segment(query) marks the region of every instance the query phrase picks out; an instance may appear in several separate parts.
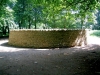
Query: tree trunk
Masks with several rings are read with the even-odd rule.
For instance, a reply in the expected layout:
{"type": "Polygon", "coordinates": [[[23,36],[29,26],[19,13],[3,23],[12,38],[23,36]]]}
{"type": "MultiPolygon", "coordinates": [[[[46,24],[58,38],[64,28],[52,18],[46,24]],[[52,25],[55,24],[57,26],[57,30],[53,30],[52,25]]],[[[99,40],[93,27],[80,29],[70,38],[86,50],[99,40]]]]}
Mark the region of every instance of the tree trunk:
{"type": "Polygon", "coordinates": [[[36,17],[35,19],[35,23],[34,21],[35,25],[35,30],[37,28],[36,23],[36,17]]]}
{"type": "Polygon", "coordinates": [[[21,29],[21,26],[22,22],[21,21],[17,22],[19,23],[19,29],[21,29]]]}
{"type": "Polygon", "coordinates": [[[37,27],[36,25],[37,21],[37,11],[35,7],[35,21],[34,22],[35,26],[35,30],[37,27]]]}
{"type": "Polygon", "coordinates": [[[84,23],[83,19],[81,19],[81,29],[83,29],[83,23],[84,23]]]}
{"type": "Polygon", "coordinates": [[[31,21],[30,16],[28,21],[29,23],[29,27],[27,28],[31,29],[31,21]]]}
{"type": "Polygon", "coordinates": [[[6,35],[6,27],[4,26],[3,25],[2,30],[4,35],[6,35]]]}

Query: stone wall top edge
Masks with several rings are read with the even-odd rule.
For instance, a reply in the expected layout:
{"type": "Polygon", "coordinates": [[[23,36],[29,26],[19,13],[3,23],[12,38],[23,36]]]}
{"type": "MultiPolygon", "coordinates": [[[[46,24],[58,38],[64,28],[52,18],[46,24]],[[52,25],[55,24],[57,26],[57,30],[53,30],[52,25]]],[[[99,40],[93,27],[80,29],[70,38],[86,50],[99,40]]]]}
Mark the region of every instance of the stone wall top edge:
{"type": "Polygon", "coordinates": [[[85,29],[13,29],[9,31],[62,31],[75,30],[87,30],[85,29]]]}

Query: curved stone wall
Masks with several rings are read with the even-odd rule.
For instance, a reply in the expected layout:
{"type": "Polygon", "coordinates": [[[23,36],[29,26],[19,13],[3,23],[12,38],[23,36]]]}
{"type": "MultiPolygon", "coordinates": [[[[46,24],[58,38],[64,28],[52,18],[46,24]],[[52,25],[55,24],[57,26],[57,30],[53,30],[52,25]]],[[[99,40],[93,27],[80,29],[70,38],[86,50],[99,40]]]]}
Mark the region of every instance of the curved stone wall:
{"type": "Polygon", "coordinates": [[[41,30],[37,29],[31,30],[26,30],[14,29],[16,30],[12,30],[10,31],[9,40],[9,44],[15,46],[21,47],[25,47],[40,48],[49,48],[62,47],[66,47],[79,46],[83,44],[87,44],[86,30],[55,30],[57,29],[53,30],[49,30],[47,29],[41,30]]]}

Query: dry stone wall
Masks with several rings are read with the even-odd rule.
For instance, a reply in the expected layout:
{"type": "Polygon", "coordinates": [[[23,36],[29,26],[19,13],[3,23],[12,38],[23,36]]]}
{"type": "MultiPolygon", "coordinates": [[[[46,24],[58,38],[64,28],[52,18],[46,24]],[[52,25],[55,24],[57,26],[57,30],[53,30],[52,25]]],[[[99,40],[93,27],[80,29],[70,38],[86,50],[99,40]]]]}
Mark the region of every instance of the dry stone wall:
{"type": "Polygon", "coordinates": [[[40,29],[27,30],[29,29],[25,30],[15,29],[16,30],[12,30],[10,31],[9,40],[9,44],[15,46],[21,47],[25,47],[40,48],[48,48],[63,47],[67,47],[78,46],[82,46],[80,45],[84,44],[86,45],[87,43],[86,30],[64,30],[64,29],[62,30],[58,29],[60,30],[54,29],[55,30],[50,29],[38,30],[40,29]]]}

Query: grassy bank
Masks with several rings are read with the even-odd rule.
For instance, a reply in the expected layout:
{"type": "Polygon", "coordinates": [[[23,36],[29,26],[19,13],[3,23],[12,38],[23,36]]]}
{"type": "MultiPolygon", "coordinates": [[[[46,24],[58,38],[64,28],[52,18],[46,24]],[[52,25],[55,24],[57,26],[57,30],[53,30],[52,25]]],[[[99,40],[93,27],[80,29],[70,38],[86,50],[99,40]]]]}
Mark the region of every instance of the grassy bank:
{"type": "Polygon", "coordinates": [[[100,39],[100,30],[93,30],[91,31],[90,32],[90,36],[92,36],[99,37],[100,39]]]}

